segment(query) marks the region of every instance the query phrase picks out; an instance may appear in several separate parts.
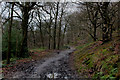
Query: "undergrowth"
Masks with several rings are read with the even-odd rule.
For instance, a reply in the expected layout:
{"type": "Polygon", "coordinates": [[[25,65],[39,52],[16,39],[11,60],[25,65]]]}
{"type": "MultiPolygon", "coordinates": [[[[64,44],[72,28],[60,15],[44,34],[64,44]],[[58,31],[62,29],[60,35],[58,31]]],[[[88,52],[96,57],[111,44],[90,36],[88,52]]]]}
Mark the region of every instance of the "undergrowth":
{"type": "Polygon", "coordinates": [[[90,78],[92,78],[96,80],[97,79],[101,79],[105,80],[108,79],[112,79],[112,80],[120,78],[120,62],[119,57],[117,52],[116,54],[115,44],[118,43],[119,43],[119,38],[115,38],[114,40],[107,42],[103,44],[103,42],[102,41],[98,41],[91,43],[84,44],[82,47],[81,45],[76,47],[77,50],[74,52],[74,56],[75,66],[79,73],[85,75],[85,77],[90,78]]]}

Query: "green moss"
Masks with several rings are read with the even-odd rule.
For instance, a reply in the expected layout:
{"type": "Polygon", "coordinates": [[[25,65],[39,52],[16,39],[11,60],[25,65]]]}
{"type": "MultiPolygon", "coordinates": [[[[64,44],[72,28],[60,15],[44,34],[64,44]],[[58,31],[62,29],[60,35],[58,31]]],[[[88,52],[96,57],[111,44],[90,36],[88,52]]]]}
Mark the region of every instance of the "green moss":
{"type": "Polygon", "coordinates": [[[77,49],[80,50],[78,49],[83,49],[87,47],[93,43],[86,43],[86,44],[78,46],[75,48],[77,49]]]}
{"type": "Polygon", "coordinates": [[[106,62],[102,61],[102,68],[104,69],[108,69],[108,66],[106,62]]]}
{"type": "Polygon", "coordinates": [[[102,53],[105,54],[107,51],[107,49],[103,49],[102,53]]]}
{"type": "Polygon", "coordinates": [[[118,54],[112,54],[114,53],[114,49],[113,44],[114,44],[113,42],[115,41],[110,41],[106,43],[105,43],[102,45],[95,46],[100,42],[88,43],[90,44],[84,44],[82,47],[81,45],[76,47],[77,49],[78,50],[74,52],[78,54],[75,54],[75,60],[77,64],[77,66],[76,66],[79,71],[79,72],[83,72],[81,71],[86,72],[88,75],[87,71],[88,69],[92,69],[93,67],[95,70],[93,75],[92,73],[93,77],[94,78],[98,79],[107,80],[105,79],[112,80],[110,79],[114,80],[116,76],[114,75],[118,74],[118,69],[120,69],[120,61],[118,59],[118,54]],[[100,72],[101,71],[103,72],[100,72]]]}
{"type": "Polygon", "coordinates": [[[105,76],[101,76],[100,78],[101,80],[105,80],[110,76],[108,75],[103,75],[105,76]]]}
{"type": "Polygon", "coordinates": [[[93,80],[94,78],[95,80],[100,78],[103,74],[103,72],[98,72],[93,76],[93,80]]]}
{"type": "Polygon", "coordinates": [[[8,64],[4,63],[3,62],[2,67],[4,67],[8,64]]]}
{"type": "Polygon", "coordinates": [[[109,56],[104,60],[107,62],[111,60],[111,56],[109,56]]]}

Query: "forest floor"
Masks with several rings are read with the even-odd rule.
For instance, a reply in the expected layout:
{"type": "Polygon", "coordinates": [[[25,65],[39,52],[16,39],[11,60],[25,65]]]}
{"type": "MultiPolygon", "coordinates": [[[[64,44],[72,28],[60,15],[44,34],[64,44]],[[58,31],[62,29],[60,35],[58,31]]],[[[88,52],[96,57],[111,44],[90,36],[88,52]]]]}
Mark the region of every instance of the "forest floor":
{"type": "MultiPolygon", "coordinates": [[[[3,73],[5,78],[20,78],[37,79],[41,78],[41,80],[48,80],[48,78],[58,80],[63,80],[63,78],[67,80],[78,80],[82,79],[82,80],[86,78],[90,79],[95,78],[96,80],[99,79],[110,79],[115,80],[117,77],[119,80],[120,76],[120,57],[119,59],[120,53],[120,37],[114,36],[113,35],[113,39],[105,43],[104,43],[101,41],[91,42],[87,42],[90,40],[87,40],[79,41],[75,46],[68,49],[58,51],[54,51],[46,50],[41,51],[32,50],[31,56],[32,55],[34,54],[35,55],[31,58],[15,61],[19,63],[17,64],[16,62],[13,66],[9,65],[7,67],[3,68],[3,73]],[[75,47],[76,46],[78,47],[75,47]]],[[[114,35],[116,35],[115,33],[114,35]]]]}
{"type": "Polygon", "coordinates": [[[5,70],[3,71],[4,73],[4,77],[7,78],[28,78],[30,79],[37,78],[35,79],[39,78],[44,79],[51,78],[58,79],[56,80],[60,79],[62,80],[63,78],[67,80],[70,79],[78,79],[82,77],[78,76],[74,69],[73,67],[72,69],[72,57],[71,59],[70,54],[76,49],[72,48],[69,48],[71,49],[67,49],[62,51],[57,52],[59,51],[53,53],[48,56],[50,57],[45,57],[41,59],[35,60],[33,59],[32,61],[28,62],[24,62],[18,65],[13,66],[8,70],[5,72],[5,70]]]}

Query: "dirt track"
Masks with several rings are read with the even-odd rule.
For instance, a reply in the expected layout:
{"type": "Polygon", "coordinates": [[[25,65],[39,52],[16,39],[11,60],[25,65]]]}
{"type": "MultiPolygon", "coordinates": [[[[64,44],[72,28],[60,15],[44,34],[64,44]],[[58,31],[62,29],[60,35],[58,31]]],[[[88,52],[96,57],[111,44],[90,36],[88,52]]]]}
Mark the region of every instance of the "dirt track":
{"type": "Polygon", "coordinates": [[[69,64],[69,58],[70,54],[75,50],[73,48],[69,49],[59,52],[55,53],[53,53],[53,56],[48,58],[45,58],[39,61],[34,61],[30,63],[26,64],[24,64],[24,68],[23,65],[17,69],[21,68],[23,68],[19,70],[13,73],[11,73],[12,75],[8,77],[10,78],[14,78],[18,79],[17,78],[19,79],[24,78],[33,79],[37,79],[42,78],[39,80],[54,79],[52,78],[59,80],[57,79],[64,80],[62,79],[71,80],[75,80],[80,79],[74,70],[72,70],[69,64]]]}

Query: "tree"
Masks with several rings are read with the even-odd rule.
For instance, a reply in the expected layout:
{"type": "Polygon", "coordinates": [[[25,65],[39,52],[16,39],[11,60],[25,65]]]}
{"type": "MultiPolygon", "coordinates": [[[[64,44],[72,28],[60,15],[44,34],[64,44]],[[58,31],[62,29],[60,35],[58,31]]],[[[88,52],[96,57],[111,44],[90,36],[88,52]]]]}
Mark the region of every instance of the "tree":
{"type": "Polygon", "coordinates": [[[103,36],[102,37],[103,41],[107,41],[112,39],[112,35],[113,29],[112,29],[114,24],[116,20],[117,19],[115,13],[116,15],[117,9],[113,8],[116,7],[116,3],[115,5],[112,5],[112,2],[110,5],[110,2],[105,2],[103,3],[99,3],[97,4],[99,8],[98,7],[99,11],[100,15],[101,15],[103,27],[102,26],[102,30],[103,34],[102,32],[103,36]]]}
{"type": "MultiPolygon", "coordinates": [[[[93,38],[95,42],[97,38],[96,35],[96,30],[98,26],[97,23],[99,18],[98,17],[98,13],[99,15],[98,11],[98,7],[95,6],[98,4],[94,3],[86,3],[87,10],[89,19],[91,23],[93,26],[93,38]]],[[[92,35],[92,34],[91,33],[91,35],[92,35]]]]}
{"type": "Polygon", "coordinates": [[[118,36],[120,36],[120,0],[118,3],[118,36]]]}
{"type": "Polygon", "coordinates": [[[7,59],[7,64],[11,63],[10,62],[11,52],[11,32],[13,19],[13,15],[14,3],[12,3],[11,13],[11,17],[9,26],[8,35],[8,46],[7,59]]]}
{"type": "Polygon", "coordinates": [[[58,34],[58,44],[57,49],[59,50],[61,42],[61,31],[62,23],[62,19],[64,14],[64,10],[66,5],[64,2],[61,6],[64,6],[61,8],[61,12],[59,24],[59,28],[58,31],[59,29],[58,34]]]}
{"type": "Polygon", "coordinates": [[[41,26],[42,28],[42,20],[41,19],[40,12],[38,10],[38,15],[40,22],[39,23],[40,33],[42,45],[43,49],[44,47],[44,39],[42,30],[41,26]]]}
{"type": "Polygon", "coordinates": [[[52,15],[51,10],[52,12],[52,7],[51,7],[50,11],[50,15],[49,28],[49,44],[48,42],[49,46],[48,44],[48,49],[51,49],[51,29],[52,19],[52,15]]]}
{"type": "Polygon", "coordinates": [[[22,27],[23,33],[22,31],[23,36],[21,44],[21,48],[19,57],[25,57],[25,55],[28,56],[28,50],[27,43],[27,39],[28,35],[27,37],[28,31],[27,32],[28,28],[29,23],[28,25],[29,16],[30,14],[29,13],[33,8],[36,4],[36,2],[24,2],[21,4],[17,2],[16,1],[16,6],[19,6],[22,12],[22,27]]]}
{"type": "Polygon", "coordinates": [[[57,22],[58,16],[59,6],[59,2],[57,2],[56,11],[55,18],[55,22],[53,35],[53,49],[56,49],[56,34],[57,22]]]}

